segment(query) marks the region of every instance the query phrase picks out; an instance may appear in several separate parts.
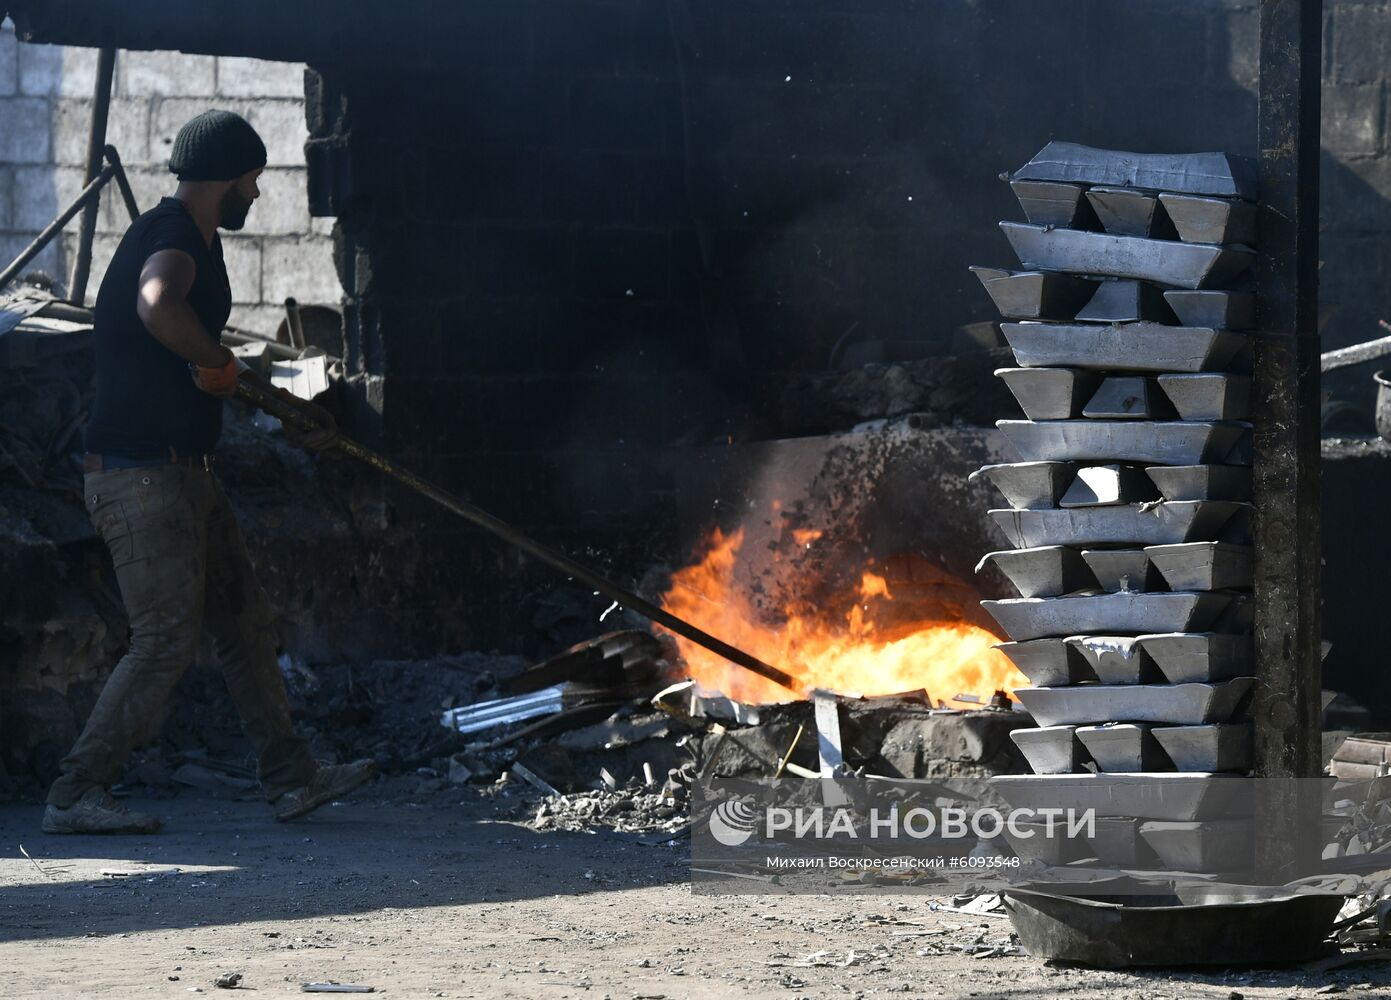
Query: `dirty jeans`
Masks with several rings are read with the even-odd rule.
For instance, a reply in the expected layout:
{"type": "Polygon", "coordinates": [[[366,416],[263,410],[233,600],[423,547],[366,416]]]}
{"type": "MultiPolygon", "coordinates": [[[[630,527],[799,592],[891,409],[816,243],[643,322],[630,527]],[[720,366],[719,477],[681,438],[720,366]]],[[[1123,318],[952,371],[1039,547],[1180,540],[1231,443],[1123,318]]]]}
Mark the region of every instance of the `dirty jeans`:
{"type": "Polygon", "coordinates": [[[232,510],[216,477],[205,468],[173,464],[89,473],[84,480],[85,502],[92,522],[109,549],[131,629],[130,647],[107,681],[79,739],[60,766],[60,774],[48,793],[48,803],[66,809],[94,786],[109,786],[117,777],[134,747],[153,738],[169,696],[194,658],[202,627],[213,639],[213,649],[245,731],[259,757],[259,776],[268,799],[308,783],[316,768],[305,742],[293,732],[286,692],[276,657],[270,603],[256,579],[232,510]]]}

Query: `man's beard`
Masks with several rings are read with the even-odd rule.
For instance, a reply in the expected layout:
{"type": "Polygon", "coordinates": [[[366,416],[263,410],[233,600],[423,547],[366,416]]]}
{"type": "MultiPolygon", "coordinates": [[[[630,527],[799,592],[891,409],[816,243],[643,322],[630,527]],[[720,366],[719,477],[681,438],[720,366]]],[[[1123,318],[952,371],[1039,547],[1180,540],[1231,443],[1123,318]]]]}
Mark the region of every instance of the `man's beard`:
{"type": "Polygon", "coordinates": [[[219,227],[228,230],[236,231],[242,228],[253,203],[240,196],[235,187],[227,188],[219,207],[219,227]]]}

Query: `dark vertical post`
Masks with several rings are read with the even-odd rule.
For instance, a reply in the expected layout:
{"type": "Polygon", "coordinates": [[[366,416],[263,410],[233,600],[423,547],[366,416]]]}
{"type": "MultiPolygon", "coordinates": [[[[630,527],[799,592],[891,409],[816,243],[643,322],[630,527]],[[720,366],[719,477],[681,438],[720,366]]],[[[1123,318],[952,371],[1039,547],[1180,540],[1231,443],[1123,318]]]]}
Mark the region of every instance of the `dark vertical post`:
{"type": "Polygon", "coordinates": [[[1258,135],[1260,182],[1257,345],[1255,364],[1256,639],[1255,770],[1257,781],[1256,864],[1261,880],[1275,884],[1306,873],[1315,860],[1320,801],[1313,781],[1320,773],[1320,374],[1317,318],[1321,17],[1321,0],[1261,0],[1258,135]]]}
{"type": "MultiPolygon", "coordinates": [[[[101,169],[104,151],[115,60],[115,49],[102,47],[99,53],[85,165],[84,184],[89,183],[101,169]]],[[[78,246],[68,284],[68,298],[76,305],[83,305],[90,272],[92,249],[100,202],[99,198],[93,198],[86,206],[81,217],[78,246]]]]}

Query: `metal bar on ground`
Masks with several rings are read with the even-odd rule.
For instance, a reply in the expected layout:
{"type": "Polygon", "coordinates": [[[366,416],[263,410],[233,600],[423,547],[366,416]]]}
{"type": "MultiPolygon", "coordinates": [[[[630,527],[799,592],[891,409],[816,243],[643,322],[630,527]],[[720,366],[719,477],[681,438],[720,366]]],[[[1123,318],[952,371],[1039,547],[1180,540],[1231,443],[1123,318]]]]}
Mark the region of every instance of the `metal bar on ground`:
{"type": "MultiPolygon", "coordinates": [[[[90,183],[100,171],[104,152],[115,60],[115,48],[101,48],[99,52],[85,163],[84,184],[90,183]]],[[[92,198],[84,207],[79,232],[77,251],[73,262],[68,284],[68,299],[79,304],[84,303],[90,273],[92,250],[100,204],[99,198],[92,198]]]]}
{"type": "MultiPolygon", "coordinates": [[[[800,688],[792,675],[718,639],[686,621],[645,600],[561,553],[535,541],[493,515],[465,501],[349,438],[339,436],[339,450],[371,466],[526,553],[592,588],[620,605],[725,658],[790,690],[796,691],[800,688]]],[[[312,422],[295,406],[241,380],[236,391],[239,397],[293,427],[313,427],[312,422]]]]}
{"type": "Polygon", "coordinates": [[[1317,319],[1321,0],[1260,0],[1258,131],[1260,186],[1258,219],[1257,314],[1254,500],[1257,701],[1255,707],[1255,774],[1258,780],[1255,857],[1257,877],[1269,884],[1280,884],[1307,873],[1318,860],[1319,791],[1315,780],[1320,775],[1320,342],[1317,319]]]}
{"type": "Polygon", "coordinates": [[[91,199],[98,197],[101,189],[113,176],[115,168],[108,164],[76,197],[66,209],[37,235],[33,241],[0,273],[0,289],[2,289],[27,266],[87,203],[91,199]]]}

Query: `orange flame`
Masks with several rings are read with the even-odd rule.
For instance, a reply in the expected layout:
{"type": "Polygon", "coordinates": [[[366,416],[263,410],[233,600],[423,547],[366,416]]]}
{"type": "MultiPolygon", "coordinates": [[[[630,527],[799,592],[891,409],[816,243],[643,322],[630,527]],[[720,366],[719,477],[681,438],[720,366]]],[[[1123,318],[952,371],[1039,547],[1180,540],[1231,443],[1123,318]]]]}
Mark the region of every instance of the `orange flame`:
{"type": "MultiPolygon", "coordinates": [[[[856,592],[836,608],[819,601],[816,606],[778,608],[775,623],[770,623],[735,580],[744,533],[743,528],[727,535],[716,528],[701,560],[676,572],[661,606],[737,647],[798,677],[801,696],[818,687],[847,694],[880,695],[925,689],[935,699],[948,700],[961,692],[988,700],[996,690],[1012,691],[1028,682],[1004,655],[991,647],[1000,640],[987,630],[961,620],[917,620],[902,622],[891,613],[894,599],[885,576],[864,570],[856,592]],[[890,628],[877,622],[885,617],[896,621],[890,628]]],[[[786,701],[790,692],[680,637],[675,637],[692,677],[701,688],[751,703],[786,701]]],[[[794,532],[794,540],[803,547],[818,533],[794,532]]]]}

